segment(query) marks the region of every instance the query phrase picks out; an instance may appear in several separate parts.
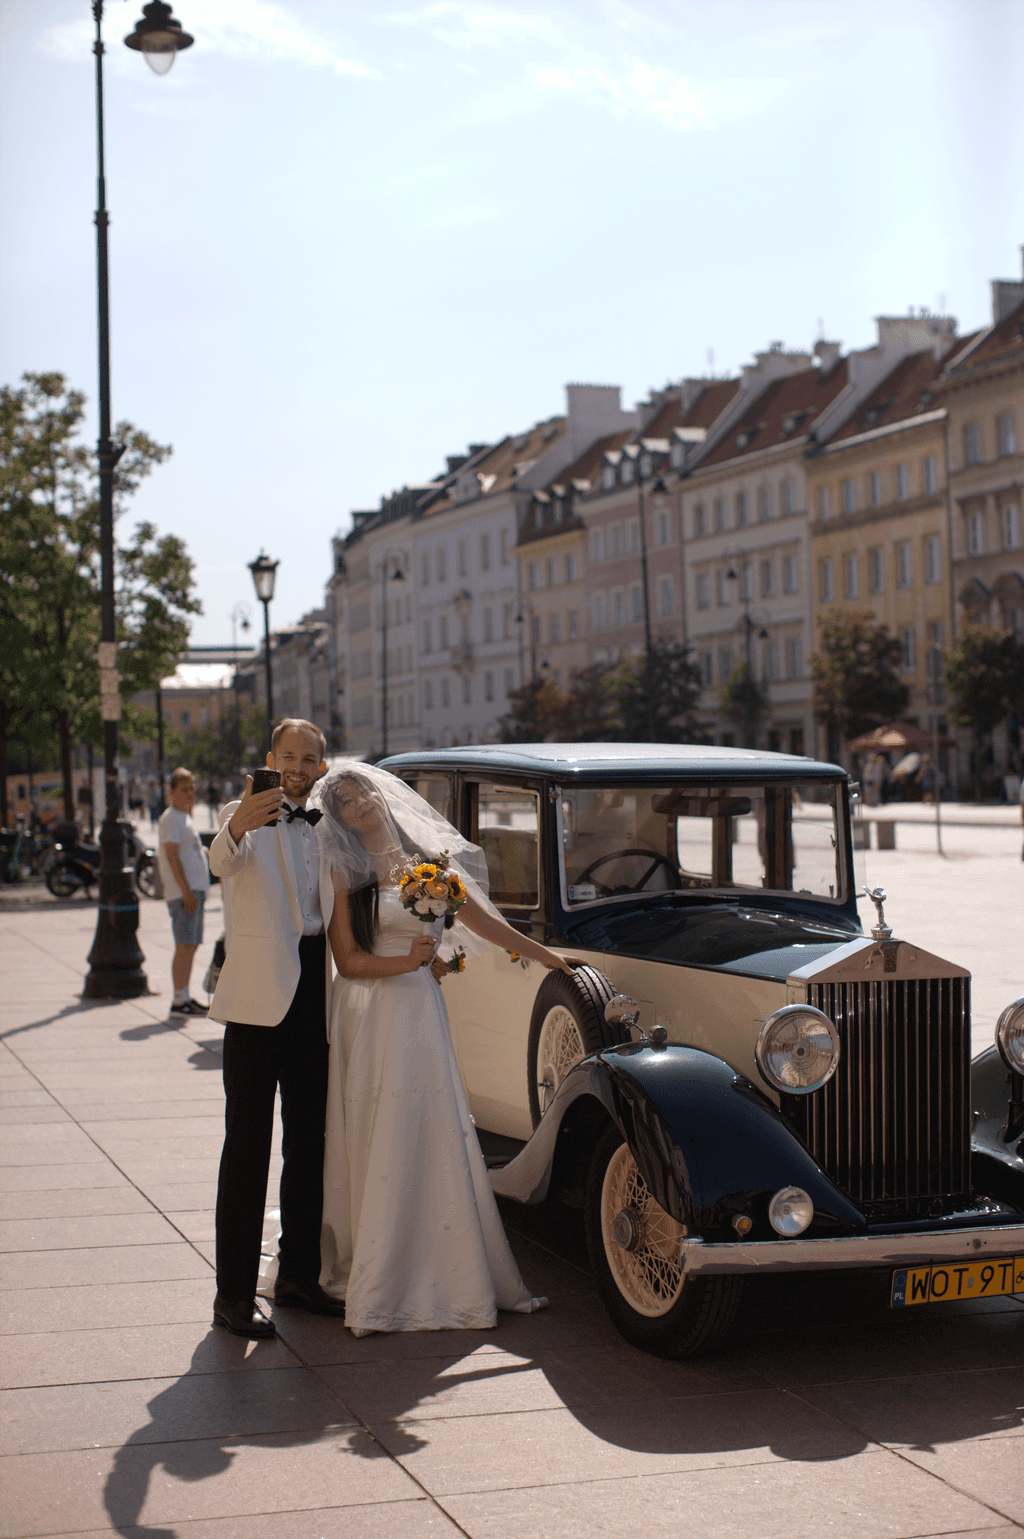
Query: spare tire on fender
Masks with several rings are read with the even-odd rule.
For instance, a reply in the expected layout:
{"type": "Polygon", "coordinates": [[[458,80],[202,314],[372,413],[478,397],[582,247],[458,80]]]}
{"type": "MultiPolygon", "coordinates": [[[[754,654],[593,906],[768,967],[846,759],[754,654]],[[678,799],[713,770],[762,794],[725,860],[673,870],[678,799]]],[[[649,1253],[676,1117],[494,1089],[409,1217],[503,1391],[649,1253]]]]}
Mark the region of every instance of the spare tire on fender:
{"type": "Polygon", "coordinates": [[[590,966],[584,965],[576,968],[571,976],[561,971],[549,971],[540,986],[532,1013],[528,1049],[529,1098],[532,1121],[536,1127],[562,1081],[574,1065],[587,1055],[622,1042],[622,1031],[611,1028],[605,1021],[604,1010],[607,1003],[617,992],[607,976],[590,966]]]}

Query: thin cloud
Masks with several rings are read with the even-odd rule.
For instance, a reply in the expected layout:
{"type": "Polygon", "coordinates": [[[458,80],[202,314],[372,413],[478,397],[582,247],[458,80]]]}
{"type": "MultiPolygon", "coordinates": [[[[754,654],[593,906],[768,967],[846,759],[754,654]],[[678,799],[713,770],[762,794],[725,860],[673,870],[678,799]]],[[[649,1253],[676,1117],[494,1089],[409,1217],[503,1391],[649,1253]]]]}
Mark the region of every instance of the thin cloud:
{"type": "MultiPolygon", "coordinates": [[[[206,0],[198,19],[189,19],[189,27],[203,51],[270,63],[299,63],[358,78],[380,78],[379,72],[361,61],[346,56],[330,39],[305,26],[287,7],[260,0],[206,0]]],[[[91,52],[92,28],[85,18],[49,28],[42,35],[38,47],[55,57],[81,59],[91,52]]]]}

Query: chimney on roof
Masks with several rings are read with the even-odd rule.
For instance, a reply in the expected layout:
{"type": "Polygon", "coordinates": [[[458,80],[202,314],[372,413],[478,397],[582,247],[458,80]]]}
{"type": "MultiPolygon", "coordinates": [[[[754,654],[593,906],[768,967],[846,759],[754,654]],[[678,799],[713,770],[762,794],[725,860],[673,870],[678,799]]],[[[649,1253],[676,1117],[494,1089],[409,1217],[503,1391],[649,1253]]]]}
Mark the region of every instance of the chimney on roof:
{"type": "Polygon", "coordinates": [[[446,456],[447,474],[452,475],[467,463],[470,456],[466,454],[446,456]]]}
{"type": "Polygon", "coordinates": [[[471,457],[485,450],[490,446],[486,443],[470,443],[468,447],[469,449],[469,456],[471,457]]]}
{"type": "Polygon", "coordinates": [[[956,317],[933,315],[923,306],[916,314],[912,311],[906,316],[876,316],[878,340],[877,345],[881,352],[892,357],[892,366],[908,353],[930,348],[937,359],[950,347],[956,337],[956,317]]]}
{"type": "Polygon", "coordinates": [[[591,443],[601,436],[639,425],[637,412],[624,412],[621,407],[621,387],[609,385],[570,383],[565,386],[566,400],[566,447],[570,457],[568,464],[580,456],[591,443]]]}
{"type": "Polygon", "coordinates": [[[841,352],[841,343],[822,338],[815,342],[813,350],[815,360],[823,373],[829,372],[839,360],[841,352]]]}
{"type": "MultiPolygon", "coordinates": [[[[992,314],[993,325],[997,325],[1024,301],[1024,280],[1006,280],[996,279],[991,281],[992,314]]],[[[1024,247],[1022,247],[1022,272],[1024,272],[1024,247]]]]}

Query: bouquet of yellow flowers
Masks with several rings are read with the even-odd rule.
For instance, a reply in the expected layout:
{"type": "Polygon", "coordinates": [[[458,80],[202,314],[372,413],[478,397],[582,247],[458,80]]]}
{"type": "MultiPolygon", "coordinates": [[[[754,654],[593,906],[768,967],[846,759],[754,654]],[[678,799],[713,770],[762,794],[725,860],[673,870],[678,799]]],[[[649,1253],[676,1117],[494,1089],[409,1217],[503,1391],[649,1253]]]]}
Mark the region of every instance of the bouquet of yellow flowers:
{"type": "Polygon", "coordinates": [[[449,860],[446,850],[435,861],[422,861],[401,876],[399,883],[401,901],[406,908],[424,923],[432,923],[436,918],[456,914],[466,901],[467,893],[464,885],[457,873],[449,869],[449,860]]]}

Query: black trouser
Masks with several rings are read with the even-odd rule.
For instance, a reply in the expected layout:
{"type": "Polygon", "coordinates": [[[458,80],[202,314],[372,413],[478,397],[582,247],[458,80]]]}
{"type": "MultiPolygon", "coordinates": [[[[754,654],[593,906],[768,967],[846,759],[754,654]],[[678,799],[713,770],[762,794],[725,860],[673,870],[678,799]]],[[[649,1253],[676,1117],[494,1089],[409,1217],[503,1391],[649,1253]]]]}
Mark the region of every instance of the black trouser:
{"type": "Polygon", "coordinates": [[[220,1167],[216,1216],[217,1291],[229,1301],[252,1300],[257,1285],[272,1138],[275,1089],[280,1085],[283,1134],[282,1142],[280,1276],[301,1284],[315,1284],[319,1278],[328,1055],[325,1021],[325,935],[300,939],[300,977],[293,1000],[283,1020],[275,1027],[229,1022],[225,1027],[223,1071],[226,1100],[226,1133],[220,1167]]]}

